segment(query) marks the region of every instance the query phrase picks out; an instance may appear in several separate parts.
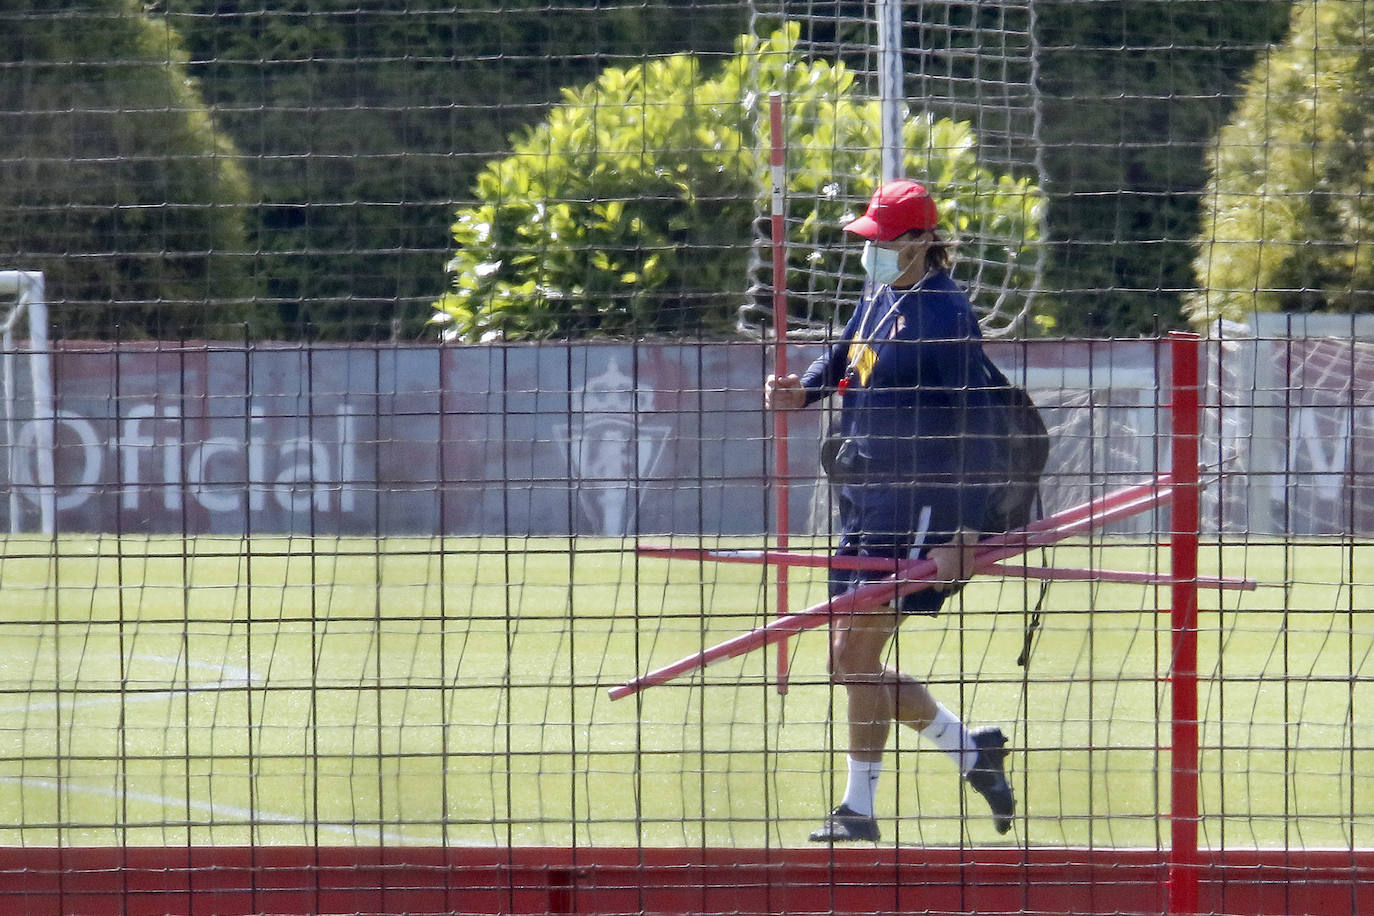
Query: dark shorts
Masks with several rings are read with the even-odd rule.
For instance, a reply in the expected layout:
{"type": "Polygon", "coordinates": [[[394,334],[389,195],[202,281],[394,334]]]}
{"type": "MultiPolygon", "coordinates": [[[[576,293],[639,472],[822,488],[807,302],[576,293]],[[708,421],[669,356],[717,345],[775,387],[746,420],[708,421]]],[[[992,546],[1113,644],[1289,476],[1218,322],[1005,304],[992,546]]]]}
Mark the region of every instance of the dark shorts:
{"type": "MultiPolygon", "coordinates": [[[[840,542],[834,555],[889,559],[893,561],[893,570],[853,570],[831,569],[828,592],[832,598],[866,583],[892,575],[899,561],[924,558],[929,548],[950,541],[960,525],[958,496],[953,486],[869,484],[842,487],[839,494],[840,542]]],[[[932,588],[904,596],[899,601],[898,611],[905,614],[936,614],[949,594],[932,588]]]]}

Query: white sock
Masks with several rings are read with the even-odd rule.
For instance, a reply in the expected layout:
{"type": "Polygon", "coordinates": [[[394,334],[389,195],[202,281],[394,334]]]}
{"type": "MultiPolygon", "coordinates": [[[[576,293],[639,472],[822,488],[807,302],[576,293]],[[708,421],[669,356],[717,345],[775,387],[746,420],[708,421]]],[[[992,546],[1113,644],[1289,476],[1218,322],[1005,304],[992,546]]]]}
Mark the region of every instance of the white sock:
{"type": "Polygon", "coordinates": [[[941,704],[937,703],[935,716],[930,724],[921,730],[921,734],[929,739],[953,758],[959,768],[961,776],[966,775],[973,767],[977,757],[978,751],[972,740],[970,732],[956,716],[941,704]]]}
{"type": "Polygon", "coordinates": [[[872,817],[874,810],[874,797],[883,766],[882,761],[860,761],[851,756],[848,759],[848,778],[846,791],[841,803],[857,813],[872,817]]]}

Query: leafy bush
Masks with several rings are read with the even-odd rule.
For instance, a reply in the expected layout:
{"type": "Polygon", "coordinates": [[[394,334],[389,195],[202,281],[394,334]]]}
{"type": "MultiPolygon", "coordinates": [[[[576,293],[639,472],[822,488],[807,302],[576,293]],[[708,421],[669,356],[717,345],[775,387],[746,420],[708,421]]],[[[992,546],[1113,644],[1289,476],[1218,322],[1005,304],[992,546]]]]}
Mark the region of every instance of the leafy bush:
{"type": "Polygon", "coordinates": [[[1205,3],[1085,3],[1080,0],[1039,0],[1035,3],[1040,131],[1053,244],[1046,249],[1045,284],[1056,296],[1040,310],[1058,332],[1074,336],[1131,336],[1186,326],[1182,292],[1193,284],[1193,241],[1200,225],[1198,199],[1207,180],[1205,148],[1227,121],[1238,100],[1239,83],[1262,49],[1288,31],[1288,1],[1210,0],[1205,3]]]}
{"type": "MultiPolygon", "coordinates": [[[[790,277],[840,277],[839,228],[871,192],[878,167],[879,105],[857,97],[854,75],[841,64],[803,60],[797,52],[797,28],[790,26],[765,40],[745,35],[717,74],[706,76],[696,58],[683,54],[604,72],[593,84],[563,91],[563,102],[542,122],[515,135],[510,156],[490,163],[478,177],[474,192],[480,204],[459,210],[451,231],[458,250],[447,266],[451,288],[436,304],[436,319],[447,338],[472,340],[669,333],[732,334],[737,310],[745,302],[753,224],[769,192],[766,94],[777,90],[786,100],[789,212],[789,288],[800,288],[790,277]]],[[[1030,243],[1037,239],[1040,193],[1028,179],[992,174],[977,163],[975,137],[969,125],[919,116],[905,126],[908,173],[928,183],[942,205],[942,225],[952,237],[988,235],[1030,243]]],[[[1014,265],[1020,249],[1010,244],[1002,255],[1014,265]]]]}
{"type": "Polygon", "coordinates": [[[1374,64],[1362,5],[1335,0],[1293,5],[1291,37],[1254,68],[1247,81],[1245,99],[1230,124],[1221,131],[1215,148],[1213,173],[1204,198],[1204,219],[1194,264],[1201,291],[1186,303],[1192,321],[1203,325],[1218,318],[1237,319],[1252,311],[1311,312],[1374,312],[1374,197],[1369,192],[1374,175],[1374,64]]]}

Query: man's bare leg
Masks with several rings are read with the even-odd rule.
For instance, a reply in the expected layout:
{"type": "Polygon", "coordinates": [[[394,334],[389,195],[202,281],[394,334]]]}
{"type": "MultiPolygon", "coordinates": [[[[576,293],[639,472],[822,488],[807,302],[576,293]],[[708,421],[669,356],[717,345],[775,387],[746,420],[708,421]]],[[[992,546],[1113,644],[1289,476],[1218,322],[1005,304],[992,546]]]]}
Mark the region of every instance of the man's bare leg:
{"type": "Polygon", "coordinates": [[[846,687],[849,737],[848,774],[845,797],[823,827],[811,835],[812,841],[878,840],[878,828],[873,813],[873,800],[881,770],[882,758],[894,719],[921,733],[952,757],[961,773],[990,803],[999,833],[1009,830],[1015,802],[1003,771],[1005,738],[999,728],[981,728],[971,732],[953,713],[937,701],[924,684],[882,661],[887,646],[900,624],[901,617],[894,611],[847,615],[833,624],[831,635],[831,680],[846,687]]]}

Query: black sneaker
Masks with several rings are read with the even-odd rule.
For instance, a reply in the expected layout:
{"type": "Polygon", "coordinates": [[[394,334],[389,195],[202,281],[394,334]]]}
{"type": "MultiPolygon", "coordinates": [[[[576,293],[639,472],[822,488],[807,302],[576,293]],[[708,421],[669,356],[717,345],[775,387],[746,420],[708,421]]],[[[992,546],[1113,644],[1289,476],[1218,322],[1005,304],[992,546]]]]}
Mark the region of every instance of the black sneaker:
{"type": "Polygon", "coordinates": [[[812,842],[826,842],[831,843],[865,841],[875,842],[879,840],[880,834],[876,818],[855,812],[845,804],[841,804],[829,815],[821,828],[811,833],[808,839],[812,842]]]}
{"type": "Polygon", "coordinates": [[[974,765],[965,777],[969,784],[985,798],[993,813],[995,826],[999,834],[1005,834],[1011,829],[1015,806],[1014,793],[1004,773],[1004,762],[1008,752],[1005,748],[1007,739],[1000,728],[986,726],[971,730],[972,742],[979,749],[974,765]]]}

